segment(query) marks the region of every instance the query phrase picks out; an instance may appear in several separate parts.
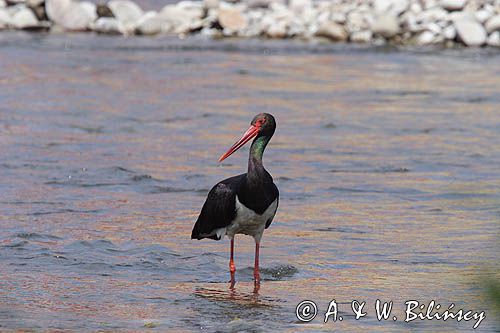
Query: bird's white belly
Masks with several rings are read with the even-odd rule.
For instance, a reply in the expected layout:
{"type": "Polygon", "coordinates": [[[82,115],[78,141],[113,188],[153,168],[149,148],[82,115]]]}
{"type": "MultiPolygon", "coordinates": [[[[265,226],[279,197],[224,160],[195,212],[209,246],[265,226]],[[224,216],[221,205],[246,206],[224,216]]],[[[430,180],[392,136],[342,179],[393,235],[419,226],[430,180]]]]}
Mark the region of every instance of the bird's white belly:
{"type": "Polygon", "coordinates": [[[239,201],[236,195],[236,218],[226,229],[226,234],[231,238],[238,233],[249,235],[254,237],[259,242],[265,228],[266,222],[270,219],[274,217],[277,209],[277,199],[260,215],[248,208],[239,201]]]}

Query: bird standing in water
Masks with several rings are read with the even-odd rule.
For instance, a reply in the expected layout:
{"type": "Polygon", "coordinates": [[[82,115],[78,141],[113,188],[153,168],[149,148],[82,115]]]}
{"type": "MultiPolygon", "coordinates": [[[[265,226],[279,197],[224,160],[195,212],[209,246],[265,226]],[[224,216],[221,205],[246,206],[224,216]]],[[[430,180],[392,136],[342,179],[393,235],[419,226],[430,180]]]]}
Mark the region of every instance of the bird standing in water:
{"type": "Polygon", "coordinates": [[[191,238],[199,240],[205,238],[219,240],[226,234],[230,239],[231,245],[229,266],[231,277],[231,287],[235,282],[234,275],[236,270],[234,262],[234,238],[236,234],[243,234],[252,236],[255,242],[254,280],[257,286],[260,282],[259,265],[259,250],[261,238],[265,229],[269,227],[276,213],[279,200],[279,192],[271,176],[265,169],[262,162],[262,156],[267,145],[275,131],[276,125],[274,117],[266,113],[261,113],[254,117],[249,128],[237,142],[224,154],[219,158],[220,163],[253,138],[255,138],[252,143],[250,149],[247,173],[232,177],[224,180],[215,185],[210,191],[192,231],[191,238]]]}

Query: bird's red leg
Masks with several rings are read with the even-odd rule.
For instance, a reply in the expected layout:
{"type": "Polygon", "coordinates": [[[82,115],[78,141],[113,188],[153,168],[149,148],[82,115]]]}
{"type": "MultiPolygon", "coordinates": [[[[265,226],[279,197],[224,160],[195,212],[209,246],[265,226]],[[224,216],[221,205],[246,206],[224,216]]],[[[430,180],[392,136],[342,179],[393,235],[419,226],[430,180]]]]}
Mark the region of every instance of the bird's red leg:
{"type": "Polygon", "coordinates": [[[255,283],[260,283],[259,263],[259,251],[260,243],[258,242],[256,242],[255,253],[255,258],[254,271],[254,275],[255,283]]]}
{"type": "Polygon", "coordinates": [[[234,238],[235,237],[231,238],[231,242],[230,259],[229,265],[231,277],[231,286],[234,286],[235,280],[235,272],[236,270],[234,262],[234,238]]]}

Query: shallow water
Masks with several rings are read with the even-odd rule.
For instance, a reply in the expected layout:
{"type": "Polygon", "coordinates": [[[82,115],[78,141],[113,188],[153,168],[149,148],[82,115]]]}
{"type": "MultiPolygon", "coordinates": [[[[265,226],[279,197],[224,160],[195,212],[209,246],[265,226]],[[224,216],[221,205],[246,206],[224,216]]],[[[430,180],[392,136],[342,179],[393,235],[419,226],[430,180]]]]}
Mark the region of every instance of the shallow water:
{"type": "Polygon", "coordinates": [[[477,331],[492,332],[498,328],[490,305],[483,298],[481,277],[498,277],[498,239],[500,208],[500,54],[491,50],[418,50],[264,41],[210,41],[195,37],[183,41],[161,38],[122,38],[87,35],[0,34],[0,329],[108,331],[126,330],[227,331],[327,331],[331,330],[383,332],[420,331],[470,331],[475,321],[403,321],[406,300],[415,299],[425,303],[434,299],[446,309],[451,302],[464,309],[487,312],[477,331]],[[252,292],[253,240],[245,236],[236,237],[237,288],[229,290],[228,257],[229,241],[191,241],[190,231],[209,188],[218,181],[246,170],[247,147],[219,166],[215,161],[239,136],[257,112],[270,112],[277,118],[278,128],[264,159],[281,192],[280,208],[271,228],[264,235],[261,252],[263,282],[257,295],[252,292]],[[316,320],[302,325],[295,316],[295,306],[304,299],[315,300],[320,310],[316,320]],[[373,305],[376,299],[393,302],[398,321],[377,322],[373,305]],[[344,321],[322,323],[322,317],[332,299],[338,302],[344,321]],[[366,301],[367,317],[355,321],[349,306],[352,300],[366,301]]]}

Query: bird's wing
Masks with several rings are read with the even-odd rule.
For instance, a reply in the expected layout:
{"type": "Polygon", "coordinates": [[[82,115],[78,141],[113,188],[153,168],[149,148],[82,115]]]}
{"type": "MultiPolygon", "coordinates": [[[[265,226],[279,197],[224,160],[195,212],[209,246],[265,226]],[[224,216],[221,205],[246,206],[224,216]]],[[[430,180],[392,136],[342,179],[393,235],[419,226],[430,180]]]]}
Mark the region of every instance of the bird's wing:
{"type": "Polygon", "coordinates": [[[266,223],[265,229],[266,229],[270,226],[277,211],[279,204],[279,191],[275,184],[273,182],[274,187],[276,191],[276,199],[277,203],[276,204],[276,208],[273,214],[273,215],[266,223]]]}
{"type": "Polygon", "coordinates": [[[215,185],[210,191],[192,231],[191,239],[212,238],[210,239],[220,240],[223,235],[217,232],[219,229],[227,227],[236,217],[236,193],[245,175],[243,174],[238,176],[232,177],[222,181],[215,185]]]}

